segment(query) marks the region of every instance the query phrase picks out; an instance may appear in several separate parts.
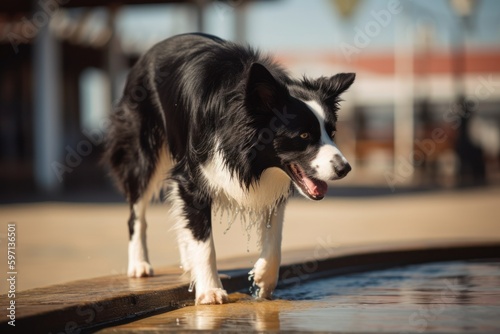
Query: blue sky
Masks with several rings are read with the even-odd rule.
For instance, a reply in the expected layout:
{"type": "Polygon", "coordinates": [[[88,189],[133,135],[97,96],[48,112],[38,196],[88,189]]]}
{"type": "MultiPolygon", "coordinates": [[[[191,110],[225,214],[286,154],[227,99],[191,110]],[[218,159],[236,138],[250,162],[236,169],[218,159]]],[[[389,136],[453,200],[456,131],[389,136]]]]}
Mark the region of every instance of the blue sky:
{"type": "MultiPolygon", "coordinates": [[[[279,0],[267,2],[263,1],[249,5],[247,9],[247,42],[265,50],[296,52],[338,51],[341,43],[353,44],[356,36],[361,31],[365,31],[370,22],[377,25],[373,12],[387,11],[392,0],[367,0],[361,1],[354,16],[349,20],[341,18],[330,0],[279,0]]],[[[401,12],[390,16],[389,24],[384,26],[371,37],[370,47],[374,49],[392,48],[394,41],[395,22],[400,19],[404,26],[420,27],[421,26],[432,26],[432,47],[447,47],[452,40],[452,34],[460,28],[458,20],[451,10],[448,0],[401,0],[401,12]]],[[[123,35],[137,42],[152,43],[174,34],[194,31],[196,26],[192,10],[182,5],[172,5],[158,6],[150,6],[130,7],[122,11],[118,26],[123,35]]],[[[468,33],[468,42],[471,47],[500,47],[500,4],[498,0],[479,0],[473,18],[473,26],[468,33]]],[[[207,22],[207,32],[229,39],[233,39],[234,7],[219,3],[214,3],[208,9],[206,18],[207,22]]]]}

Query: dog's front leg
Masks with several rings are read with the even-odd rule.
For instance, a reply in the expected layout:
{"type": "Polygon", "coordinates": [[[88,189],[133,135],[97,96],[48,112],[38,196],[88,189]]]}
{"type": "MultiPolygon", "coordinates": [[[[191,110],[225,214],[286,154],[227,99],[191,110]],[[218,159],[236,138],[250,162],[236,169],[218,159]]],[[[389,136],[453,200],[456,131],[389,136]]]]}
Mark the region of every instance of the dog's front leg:
{"type": "Polygon", "coordinates": [[[261,254],[250,274],[253,278],[255,291],[254,294],[256,297],[270,299],[277,284],[279,273],[279,269],[281,261],[281,252],[282,230],[285,204],[283,204],[278,207],[276,212],[272,214],[270,222],[262,222],[259,230],[260,236],[261,254]]]}
{"type": "Polygon", "coordinates": [[[202,199],[195,189],[195,187],[191,187],[183,182],[175,182],[171,190],[170,199],[172,203],[172,212],[175,219],[182,265],[185,271],[191,275],[191,284],[195,284],[196,297],[195,304],[219,304],[226,303],[228,299],[226,291],[223,289],[222,284],[217,272],[216,261],[216,255],[212,236],[211,219],[211,202],[207,199],[202,199]]]}

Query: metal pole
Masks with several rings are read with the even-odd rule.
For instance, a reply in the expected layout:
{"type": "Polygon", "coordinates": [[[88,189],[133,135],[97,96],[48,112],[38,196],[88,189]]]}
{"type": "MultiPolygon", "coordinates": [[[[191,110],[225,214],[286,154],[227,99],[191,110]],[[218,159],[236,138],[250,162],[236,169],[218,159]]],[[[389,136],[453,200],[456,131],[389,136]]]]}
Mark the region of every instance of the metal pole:
{"type": "Polygon", "coordinates": [[[58,191],[62,188],[62,184],[53,170],[51,164],[56,161],[61,162],[62,150],[62,118],[60,98],[61,97],[60,86],[60,46],[54,35],[51,31],[48,23],[41,27],[35,40],[33,49],[34,85],[33,89],[34,93],[34,173],[35,183],[38,189],[44,192],[51,193],[58,191]]]}
{"type": "Polygon", "coordinates": [[[120,75],[122,70],[126,68],[126,60],[121,49],[120,40],[119,36],[117,35],[116,24],[116,18],[120,7],[116,6],[111,6],[108,10],[108,26],[111,30],[112,34],[106,49],[106,65],[109,77],[110,89],[110,100],[114,103],[120,98],[123,89],[120,85],[120,75]]]}
{"type": "Polygon", "coordinates": [[[413,44],[413,32],[409,23],[404,14],[402,14],[396,19],[395,46],[395,82],[394,107],[394,169],[397,175],[399,171],[402,177],[399,181],[404,184],[408,184],[412,181],[414,172],[413,163],[414,127],[414,112],[413,108],[414,98],[413,44]],[[400,171],[402,164],[406,165],[404,172],[400,171]],[[412,168],[408,168],[408,161],[412,168]]]}
{"type": "Polygon", "coordinates": [[[237,43],[244,44],[247,42],[246,37],[247,39],[246,28],[246,7],[247,3],[246,2],[242,2],[235,5],[235,40],[237,43]]]}
{"type": "Polygon", "coordinates": [[[206,8],[207,0],[196,0],[194,4],[195,4],[197,15],[197,31],[200,32],[205,32],[206,28],[205,23],[204,13],[206,8]]]}

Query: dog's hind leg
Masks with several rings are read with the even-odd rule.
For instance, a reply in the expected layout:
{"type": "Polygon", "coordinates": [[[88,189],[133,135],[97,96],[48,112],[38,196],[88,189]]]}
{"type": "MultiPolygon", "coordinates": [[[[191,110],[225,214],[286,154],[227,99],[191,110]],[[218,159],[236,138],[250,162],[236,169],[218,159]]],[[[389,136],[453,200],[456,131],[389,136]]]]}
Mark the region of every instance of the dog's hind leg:
{"type": "Polygon", "coordinates": [[[146,231],[147,227],[146,216],[146,210],[151,199],[155,196],[157,196],[163,187],[168,171],[168,159],[165,152],[161,152],[157,161],[156,169],[151,178],[145,190],[135,202],[130,204],[130,217],[128,223],[130,238],[128,248],[128,277],[144,277],[153,275],[153,269],[149,262],[146,238],[146,231]]]}
{"type": "Polygon", "coordinates": [[[128,223],[129,234],[128,261],[128,275],[132,277],[151,276],[153,272],[149,262],[146,244],[146,221],[145,216],[148,203],[167,175],[168,155],[165,146],[165,135],[161,115],[156,106],[148,99],[144,99],[141,103],[129,102],[125,96],[111,116],[108,131],[104,160],[110,167],[111,173],[120,189],[125,195],[130,206],[130,215],[128,223]]]}
{"type": "Polygon", "coordinates": [[[223,289],[222,284],[217,272],[216,261],[216,255],[212,236],[211,217],[211,203],[209,199],[203,197],[194,185],[181,176],[173,177],[173,184],[170,190],[169,197],[171,204],[171,211],[172,217],[175,221],[174,227],[177,231],[178,240],[182,266],[186,273],[190,274],[191,284],[195,286],[196,295],[195,304],[222,304],[228,301],[227,293],[223,289]]]}
{"type": "Polygon", "coordinates": [[[135,203],[131,204],[130,213],[130,217],[128,223],[130,240],[129,238],[128,253],[128,277],[138,277],[153,276],[153,270],[149,261],[146,240],[146,235],[147,223],[145,217],[146,209],[150,199],[145,195],[135,203]]]}
{"type": "Polygon", "coordinates": [[[281,252],[282,230],[284,215],[284,210],[287,203],[283,203],[276,208],[276,214],[271,213],[270,222],[262,222],[259,228],[260,237],[259,242],[261,249],[261,254],[250,274],[254,282],[254,294],[256,297],[270,299],[277,284],[279,273],[279,269],[281,261],[281,252]]]}

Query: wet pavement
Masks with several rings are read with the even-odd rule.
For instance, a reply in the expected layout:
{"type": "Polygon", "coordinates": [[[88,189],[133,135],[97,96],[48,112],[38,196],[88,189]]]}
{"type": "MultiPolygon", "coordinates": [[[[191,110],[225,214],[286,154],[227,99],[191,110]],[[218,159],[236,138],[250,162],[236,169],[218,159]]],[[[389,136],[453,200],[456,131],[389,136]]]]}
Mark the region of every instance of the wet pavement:
{"type": "Polygon", "coordinates": [[[305,331],[426,333],[449,332],[500,333],[500,258],[496,260],[457,261],[415,265],[324,279],[282,288],[276,291],[274,301],[258,301],[243,293],[230,294],[230,304],[213,306],[189,306],[119,326],[104,329],[98,333],[123,333],[135,331],[189,331],[193,330],[244,331],[305,331]]]}

